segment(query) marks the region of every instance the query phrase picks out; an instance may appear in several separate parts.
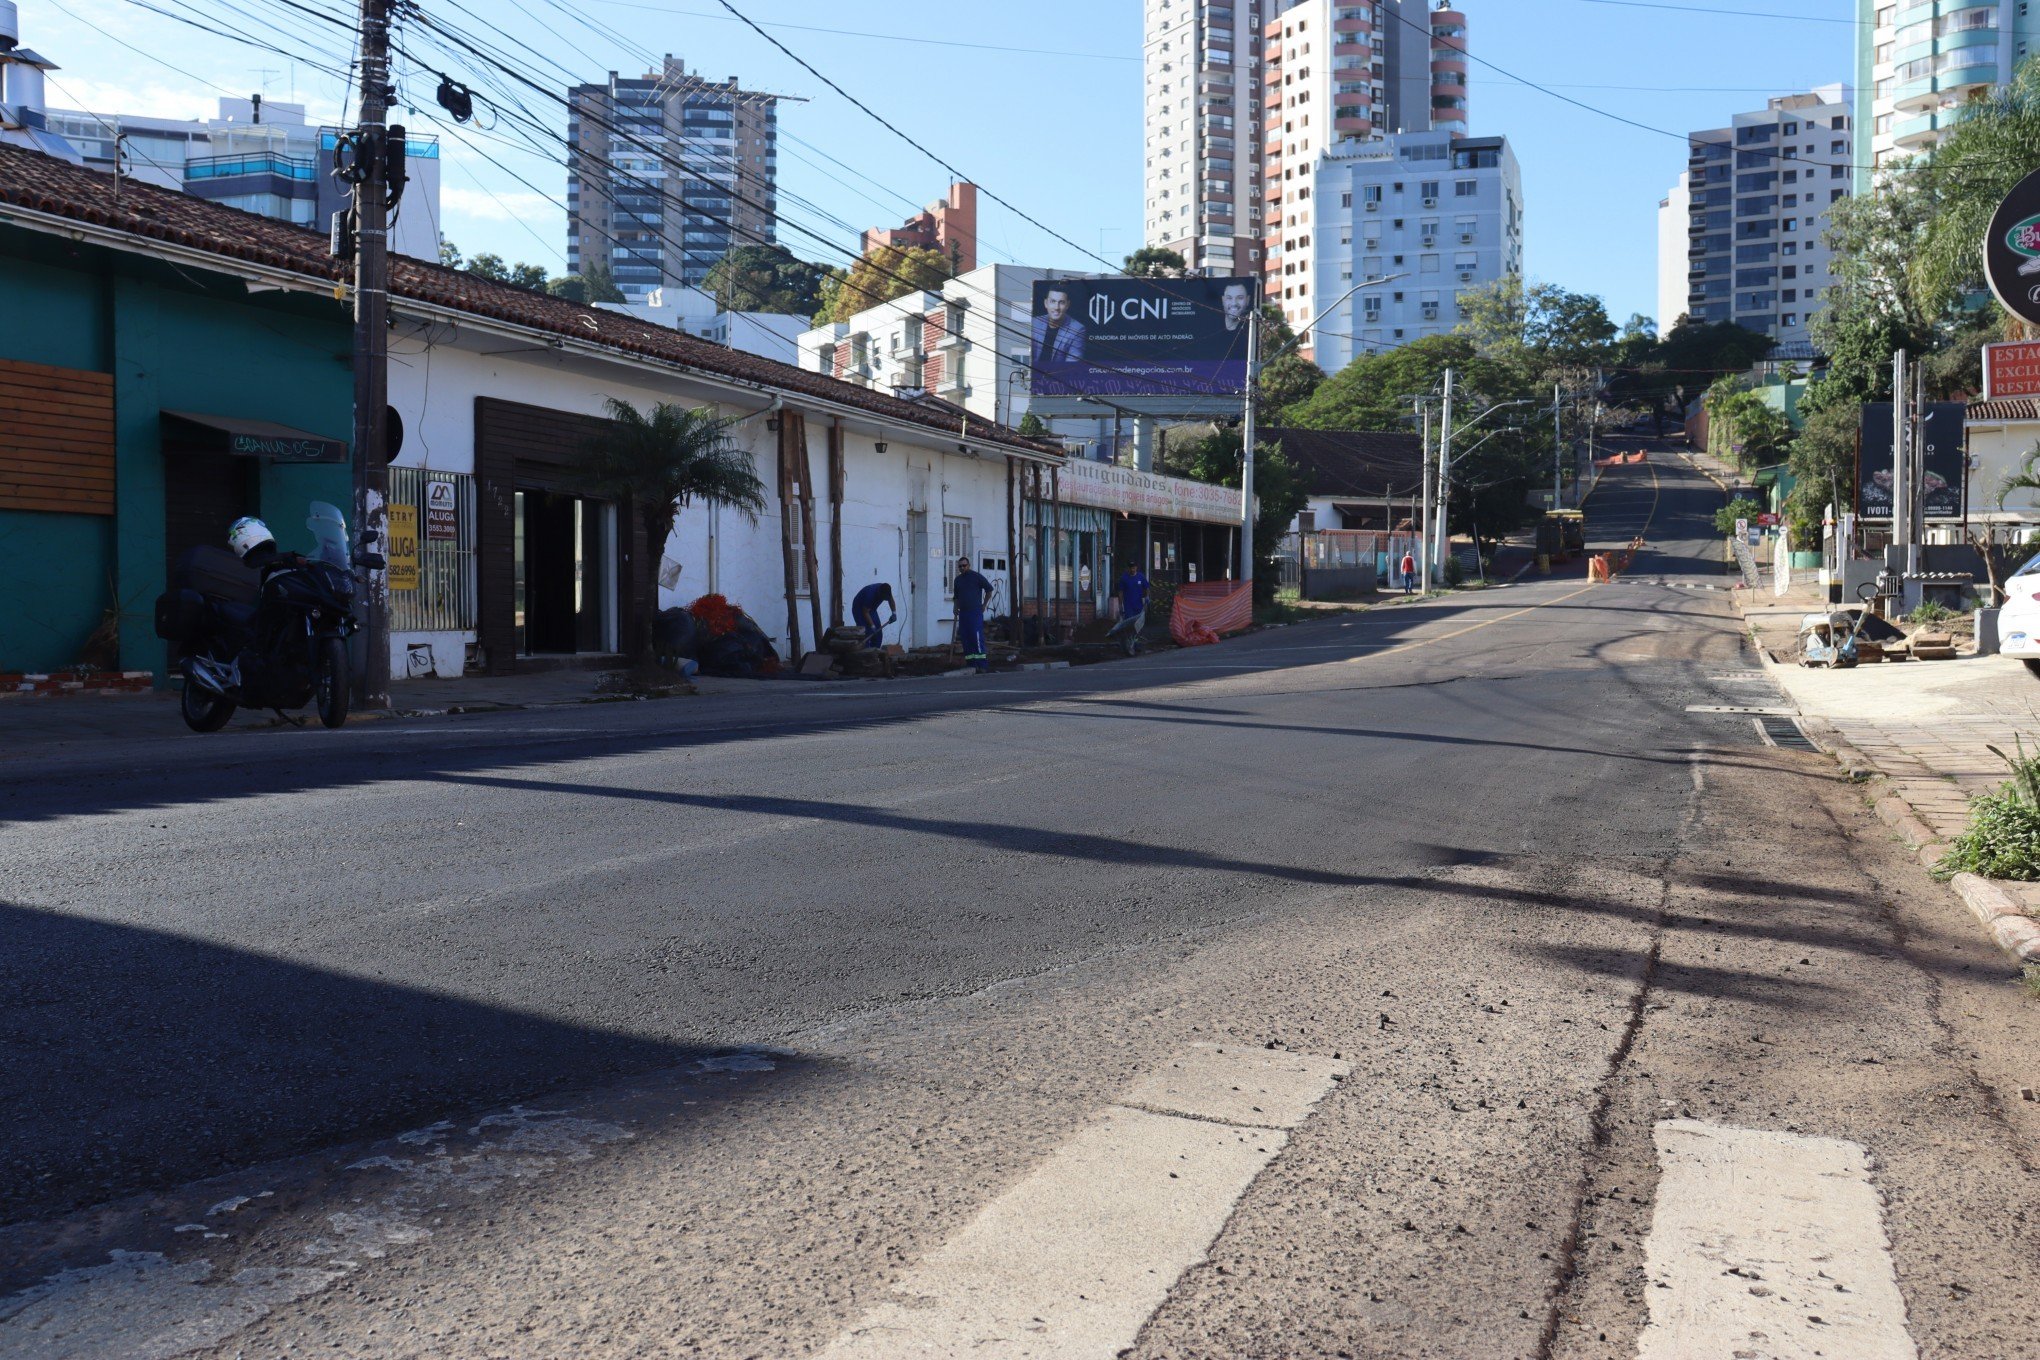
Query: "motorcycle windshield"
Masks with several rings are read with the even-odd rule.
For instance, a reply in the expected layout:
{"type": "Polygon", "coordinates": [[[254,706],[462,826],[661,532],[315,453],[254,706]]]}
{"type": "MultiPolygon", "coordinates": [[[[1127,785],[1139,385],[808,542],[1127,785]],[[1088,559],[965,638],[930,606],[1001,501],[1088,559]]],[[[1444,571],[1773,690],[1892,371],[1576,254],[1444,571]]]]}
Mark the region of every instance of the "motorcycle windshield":
{"type": "Polygon", "coordinates": [[[314,502],[306,525],[314,537],[314,549],[311,555],[314,559],[345,570],[351,567],[346,522],[338,508],[328,503],[314,502]]]}

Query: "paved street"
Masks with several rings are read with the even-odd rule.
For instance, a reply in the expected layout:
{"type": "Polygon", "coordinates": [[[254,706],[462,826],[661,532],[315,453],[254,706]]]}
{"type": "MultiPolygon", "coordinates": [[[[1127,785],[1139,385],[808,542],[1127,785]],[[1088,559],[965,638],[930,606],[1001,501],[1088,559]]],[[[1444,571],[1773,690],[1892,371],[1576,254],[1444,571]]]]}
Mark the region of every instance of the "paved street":
{"type": "Polygon", "coordinates": [[[1650,539],[1628,580],[1547,579],[1266,631],[1224,645],[1069,671],[890,684],[760,687],[757,695],[287,731],[35,752],[6,761],[0,791],[0,1356],[1365,1356],[2015,1356],[2039,1354],[2034,1014],[1995,948],[1872,818],[1826,756],[1762,745],[1747,717],[1687,709],[1774,702],[1720,593],[1712,482],[1657,455],[1613,470],[1587,506],[1595,542],[1650,539]]]}

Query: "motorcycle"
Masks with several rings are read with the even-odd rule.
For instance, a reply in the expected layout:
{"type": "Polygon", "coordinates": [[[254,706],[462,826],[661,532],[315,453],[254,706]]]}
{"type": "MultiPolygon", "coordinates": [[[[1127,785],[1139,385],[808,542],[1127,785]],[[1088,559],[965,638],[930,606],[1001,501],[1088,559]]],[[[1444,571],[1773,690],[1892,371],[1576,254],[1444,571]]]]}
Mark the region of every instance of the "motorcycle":
{"type": "Polygon", "coordinates": [[[200,546],[182,555],[169,590],[156,600],[156,634],[172,644],[174,669],[182,675],[181,715],[193,732],[210,733],[224,727],[238,708],[296,709],[315,702],[320,722],[329,729],[342,727],[348,715],[351,681],[346,641],[360,626],[353,611],[354,567],[380,568],[383,559],[367,550],[371,534],[349,555],[344,522],[334,507],[315,503],[309,524],[319,541],[314,556],[280,552],[255,567],[223,548],[200,546]]]}

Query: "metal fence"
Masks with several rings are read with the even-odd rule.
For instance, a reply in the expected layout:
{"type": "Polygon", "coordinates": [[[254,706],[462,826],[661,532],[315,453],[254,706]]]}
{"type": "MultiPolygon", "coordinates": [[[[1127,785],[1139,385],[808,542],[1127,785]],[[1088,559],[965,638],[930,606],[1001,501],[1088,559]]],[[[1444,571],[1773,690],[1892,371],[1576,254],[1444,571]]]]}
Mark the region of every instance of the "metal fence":
{"type": "Polygon", "coordinates": [[[416,507],[418,514],[419,588],[389,592],[391,628],[396,631],[470,631],[477,626],[477,588],[475,550],[476,490],[473,476],[413,467],[390,467],[390,503],[416,507]]]}

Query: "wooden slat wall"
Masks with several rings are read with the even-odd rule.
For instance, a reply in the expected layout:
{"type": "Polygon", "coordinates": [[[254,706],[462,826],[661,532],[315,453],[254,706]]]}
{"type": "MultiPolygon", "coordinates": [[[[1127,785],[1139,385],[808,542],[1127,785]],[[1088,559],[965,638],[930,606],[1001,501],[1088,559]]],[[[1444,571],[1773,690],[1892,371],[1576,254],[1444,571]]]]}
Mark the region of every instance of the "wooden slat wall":
{"type": "Polygon", "coordinates": [[[113,377],[108,374],[0,360],[0,509],[112,515],[115,509],[115,453],[113,377]]]}

